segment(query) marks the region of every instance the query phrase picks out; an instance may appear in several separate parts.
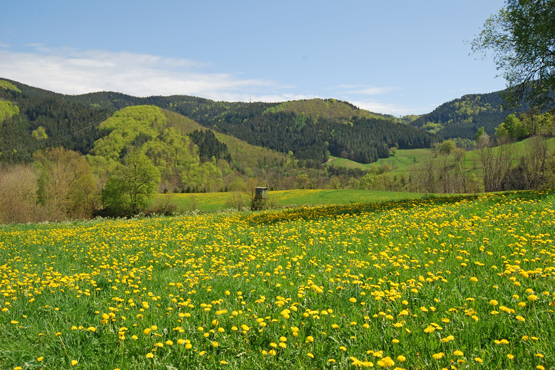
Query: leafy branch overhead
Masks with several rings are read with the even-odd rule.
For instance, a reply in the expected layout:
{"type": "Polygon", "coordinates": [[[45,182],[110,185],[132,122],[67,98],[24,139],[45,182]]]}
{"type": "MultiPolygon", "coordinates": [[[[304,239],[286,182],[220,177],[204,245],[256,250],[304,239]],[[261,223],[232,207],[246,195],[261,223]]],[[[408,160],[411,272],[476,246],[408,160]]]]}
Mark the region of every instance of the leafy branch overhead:
{"type": "Polygon", "coordinates": [[[485,55],[488,50],[494,51],[493,59],[502,77],[506,79],[509,93],[505,94],[505,100],[508,106],[515,107],[523,100],[545,109],[555,109],[554,99],[555,83],[555,0],[508,0],[505,7],[496,14],[487,19],[480,34],[473,41],[471,46],[474,53],[481,52],[485,55]]]}

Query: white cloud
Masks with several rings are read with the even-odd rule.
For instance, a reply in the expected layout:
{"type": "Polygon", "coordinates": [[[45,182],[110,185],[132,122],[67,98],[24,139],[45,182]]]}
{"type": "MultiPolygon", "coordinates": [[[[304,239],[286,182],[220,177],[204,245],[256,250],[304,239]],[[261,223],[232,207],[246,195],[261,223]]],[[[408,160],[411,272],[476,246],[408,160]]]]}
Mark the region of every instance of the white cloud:
{"type": "Polygon", "coordinates": [[[343,84],[345,85],[339,85],[339,88],[345,89],[344,93],[348,94],[363,95],[382,95],[389,92],[394,91],[400,89],[393,87],[377,87],[373,86],[353,85],[343,84]]]}
{"type": "Polygon", "coordinates": [[[10,46],[10,45],[5,43],[1,41],[0,42],[0,48],[9,48],[10,46]]]}
{"type": "Polygon", "coordinates": [[[377,113],[387,114],[391,114],[396,116],[400,116],[410,114],[422,114],[427,113],[432,111],[436,106],[428,106],[410,107],[389,103],[384,103],[376,101],[370,100],[363,101],[349,101],[354,105],[362,109],[377,113]]]}
{"type": "Polygon", "coordinates": [[[285,88],[265,79],[241,79],[235,75],[224,73],[206,73],[201,70],[208,65],[193,60],[168,58],[157,56],[124,52],[114,52],[98,50],[79,51],[72,49],[52,49],[35,44],[32,52],[19,52],[0,50],[0,70],[3,77],[57,92],[69,94],[79,94],[97,91],[115,91],[137,96],[168,95],[178,94],[199,96],[217,100],[226,100],[233,98],[264,100],[280,101],[296,98],[293,94],[275,94],[275,91],[285,88]]]}
{"type": "MultiPolygon", "coordinates": [[[[363,85],[341,85],[328,90],[330,96],[321,96],[316,93],[301,93],[293,86],[279,84],[268,80],[243,78],[241,73],[236,74],[205,72],[213,67],[208,64],[188,59],[166,58],[158,56],[125,52],[114,52],[102,50],[90,50],[82,51],[69,48],[52,49],[40,44],[30,44],[31,51],[27,52],[0,49],[0,76],[45,89],[66,94],[80,94],[98,91],[114,91],[140,97],[158,95],[192,95],[220,101],[246,101],[281,102],[290,100],[337,97],[351,102],[361,108],[375,112],[399,115],[431,110],[426,107],[412,108],[363,98],[367,95],[378,95],[399,89],[391,87],[379,87],[363,85]]],[[[8,45],[0,43],[0,47],[8,45]]]]}

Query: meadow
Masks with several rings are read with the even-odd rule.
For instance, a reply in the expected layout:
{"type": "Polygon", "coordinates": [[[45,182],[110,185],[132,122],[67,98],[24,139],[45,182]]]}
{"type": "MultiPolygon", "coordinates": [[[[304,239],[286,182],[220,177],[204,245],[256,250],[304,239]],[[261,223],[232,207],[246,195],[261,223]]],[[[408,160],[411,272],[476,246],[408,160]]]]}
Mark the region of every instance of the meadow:
{"type": "MultiPolygon", "coordinates": [[[[376,162],[367,164],[358,163],[345,158],[336,157],[332,157],[328,164],[336,166],[370,171],[373,166],[382,167],[386,164],[390,167],[392,174],[408,174],[417,165],[435,156],[432,149],[398,149],[394,156],[387,158],[379,158],[376,162]]],[[[470,150],[466,152],[465,163],[465,168],[478,176],[483,176],[479,150],[470,150]]],[[[513,157],[512,165],[515,166],[519,164],[519,159],[527,152],[530,138],[521,141],[508,144],[512,147],[513,157]]],[[[552,153],[555,149],[555,138],[548,138],[547,142],[548,148],[552,153]]]]}
{"type": "MultiPolygon", "coordinates": [[[[303,206],[311,206],[333,204],[341,204],[377,202],[406,199],[420,198],[423,194],[404,192],[370,191],[364,190],[340,189],[341,190],[324,189],[297,189],[293,190],[269,191],[269,200],[275,207],[280,208],[303,206]]],[[[237,193],[227,192],[220,192],[218,193],[176,193],[171,195],[171,199],[178,209],[189,211],[198,210],[204,212],[216,212],[231,208],[228,201],[237,193]]],[[[250,204],[249,195],[245,193],[241,195],[244,197],[245,208],[249,208],[250,204]]],[[[156,198],[159,202],[169,195],[159,194],[156,198]]]]}
{"type": "Polygon", "coordinates": [[[555,191],[542,191],[342,204],[252,213],[214,213],[190,216],[0,226],[0,369],[282,369],[343,369],[363,367],[399,369],[555,369],[555,306],[555,191]]]}

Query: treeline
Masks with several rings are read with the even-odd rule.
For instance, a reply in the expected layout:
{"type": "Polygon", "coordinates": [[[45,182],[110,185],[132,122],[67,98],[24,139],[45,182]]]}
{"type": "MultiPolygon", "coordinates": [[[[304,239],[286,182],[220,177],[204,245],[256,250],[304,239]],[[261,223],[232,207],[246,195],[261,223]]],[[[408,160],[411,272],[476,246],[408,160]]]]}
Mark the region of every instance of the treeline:
{"type": "Polygon", "coordinates": [[[43,151],[37,151],[33,156],[35,160],[32,164],[21,164],[8,166],[0,164],[0,223],[13,223],[51,221],[60,221],[70,219],[90,218],[96,209],[100,207],[99,191],[92,170],[85,157],[76,152],[60,148],[50,148],[43,151]]]}
{"type": "Polygon", "coordinates": [[[487,94],[470,94],[443,104],[438,107],[431,112],[412,121],[409,125],[424,129],[431,132],[436,133],[445,139],[454,138],[473,139],[475,134],[480,127],[484,127],[486,133],[493,135],[497,126],[511,113],[527,111],[529,108],[527,104],[521,106],[515,111],[507,111],[502,109],[502,92],[495,92],[487,94]]]}
{"type": "Polygon", "coordinates": [[[518,116],[509,115],[494,129],[495,135],[489,135],[482,127],[475,133],[472,151],[478,162],[467,161],[468,151],[457,146],[454,140],[448,140],[436,145],[427,158],[418,163],[414,163],[407,174],[392,176],[385,171],[382,175],[376,174],[377,169],[364,176],[359,182],[350,186],[379,190],[387,189],[433,193],[465,193],[519,190],[529,190],[555,187],[555,147],[550,148],[548,144],[555,136],[555,116],[548,112],[543,113],[533,109],[518,116]]]}

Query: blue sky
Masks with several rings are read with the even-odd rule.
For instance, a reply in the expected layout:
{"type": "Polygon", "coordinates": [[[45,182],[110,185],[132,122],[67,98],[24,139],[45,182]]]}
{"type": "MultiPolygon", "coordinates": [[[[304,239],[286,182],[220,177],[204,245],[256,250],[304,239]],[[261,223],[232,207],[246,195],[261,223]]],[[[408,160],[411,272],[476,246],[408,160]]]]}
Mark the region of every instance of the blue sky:
{"type": "Polygon", "coordinates": [[[316,97],[341,99],[372,111],[397,115],[428,113],[442,103],[470,93],[485,93],[504,89],[505,81],[498,77],[492,59],[470,54],[469,43],[479,31],[485,20],[505,4],[502,0],[480,0],[454,1],[450,0],[328,1],[136,1],[45,1],[5,1],[0,14],[0,76],[61,93],[74,94],[106,90],[138,96],[184,94],[229,101],[281,101],[316,97]]]}

